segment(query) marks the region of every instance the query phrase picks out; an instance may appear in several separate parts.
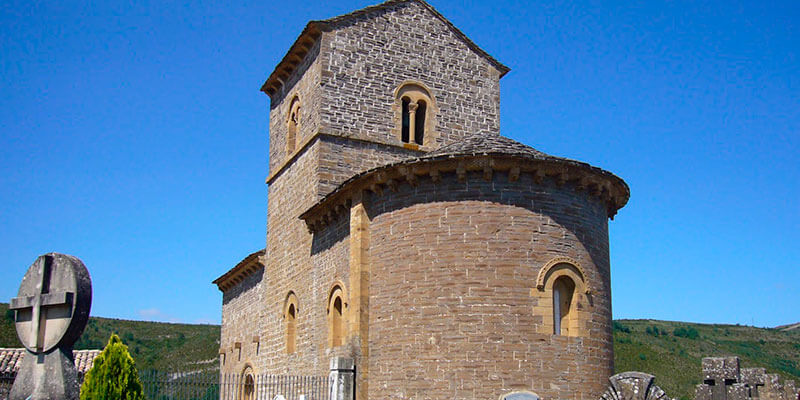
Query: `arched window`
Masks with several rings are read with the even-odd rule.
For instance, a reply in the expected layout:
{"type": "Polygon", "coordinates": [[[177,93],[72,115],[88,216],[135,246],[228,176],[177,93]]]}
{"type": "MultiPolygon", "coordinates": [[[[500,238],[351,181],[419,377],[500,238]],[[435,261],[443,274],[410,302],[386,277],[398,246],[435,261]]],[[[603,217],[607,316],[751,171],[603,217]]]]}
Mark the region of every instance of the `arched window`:
{"type": "Polygon", "coordinates": [[[297,332],[297,320],[298,306],[297,299],[294,293],[290,292],[287,297],[284,309],[284,314],[286,353],[291,354],[296,352],[297,332]]]}
{"type": "Polygon", "coordinates": [[[256,396],[255,394],[256,388],[255,380],[252,368],[248,365],[243,371],[241,377],[239,389],[237,389],[241,392],[240,398],[244,400],[255,400],[256,396]]]}
{"type": "Polygon", "coordinates": [[[295,150],[300,121],[300,103],[299,99],[296,95],[292,100],[290,104],[287,122],[287,154],[292,154],[295,150]]]}
{"type": "Polygon", "coordinates": [[[575,289],[575,283],[567,276],[560,276],[555,281],[552,288],[553,302],[554,334],[559,335],[570,336],[569,330],[570,322],[569,318],[575,289]]]}
{"type": "Polygon", "coordinates": [[[431,91],[419,82],[406,82],[395,91],[395,106],[396,132],[402,143],[410,145],[425,146],[433,143],[433,134],[435,111],[435,105],[431,91]]]}
{"type": "Polygon", "coordinates": [[[344,315],[346,304],[344,298],[343,290],[337,285],[332,290],[329,299],[327,312],[328,314],[329,336],[329,346],[331,348],[340,346],[344,343],[345,329],[345,320],[344,315]]]}
{"type": "Polygon", "coordinates": [[[401,141],[404,143],[409,143],[410,139],[410,122],[409,109],[410,99],[407,97],[402,97],[402,122],[401,141]]]}
{"type": "Polygon", "coordinates": [[[425,122],[427,109],[425,100],[421,99],[417,101],[416,107],[417,107],[415,114],[414,142],[419,145],[424,145],[424,140],[425,122]]]}
{"type": "Polygon", "coordinates": [[[544,265],[539,271],[536,284],[537,289],[530,294],[538,298],[534,306],[534,315],[541,318],[537,329],[539,333],[563,336],[581,336],[585,334],[587,320],[591,306],[591,292],[588,287],[583,268],[575,261],[566,257],[557,257],[544,265]]]}

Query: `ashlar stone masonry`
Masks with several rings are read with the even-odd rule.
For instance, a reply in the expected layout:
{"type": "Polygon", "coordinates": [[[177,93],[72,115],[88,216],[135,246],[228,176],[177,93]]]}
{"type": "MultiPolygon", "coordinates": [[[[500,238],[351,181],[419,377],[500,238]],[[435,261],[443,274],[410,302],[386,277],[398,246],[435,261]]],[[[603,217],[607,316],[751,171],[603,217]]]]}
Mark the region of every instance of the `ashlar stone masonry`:
{"type": "Polygon", "coordinates": [[[222,372],[239,374],[280,373],[326,375],[331,357],[353,359],[356,373],[356,399],[598,399],[607,387],[606,378],[613,373],[608,219],[628,202],[629,187],[614,174],[581,162],[552,156],[499,135],[499,79],[510,70],[476,45],[431,6],[422,0],[393,0],[338,17],[309,23],[261,88],[270,97],[270,136],[266,246],[245,258],[214,282],[223,293],[220,357],[222,372]]]}

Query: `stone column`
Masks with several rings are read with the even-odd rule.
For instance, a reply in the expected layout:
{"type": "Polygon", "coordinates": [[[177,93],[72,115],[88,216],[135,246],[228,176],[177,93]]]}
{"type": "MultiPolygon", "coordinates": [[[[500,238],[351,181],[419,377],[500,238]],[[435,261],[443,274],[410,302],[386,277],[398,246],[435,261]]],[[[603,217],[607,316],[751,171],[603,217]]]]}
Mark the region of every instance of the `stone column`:
{"type": "Polygon", "coordinates": [[[416,124],[415,118],[416,119],[415,115],[419,105],[415,102],[410,102],[408,108],[409,106],[409,144],[416,144],[415,136],[416,134],[415,130],[416,124]]]}
{"type": "Polygon", "coordinates": [[[342,357],[335,357],[330,360],[330,371],[329,375],[330,389],[330,400],[355,400],[355,371],[353,359],[342,357]]]}

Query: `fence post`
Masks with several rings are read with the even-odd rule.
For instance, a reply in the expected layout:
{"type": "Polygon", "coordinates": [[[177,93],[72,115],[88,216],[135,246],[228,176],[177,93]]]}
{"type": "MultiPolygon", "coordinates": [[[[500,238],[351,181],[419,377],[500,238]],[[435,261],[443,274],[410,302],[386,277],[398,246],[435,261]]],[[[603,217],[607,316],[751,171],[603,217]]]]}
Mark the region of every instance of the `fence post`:
{"type": "Polygon", "coordinates": [[[329,375],[330,387],[330,400],[355,400],[355,371],[353,358],[335,357],[330,359],[330,371],[329,375]]]}

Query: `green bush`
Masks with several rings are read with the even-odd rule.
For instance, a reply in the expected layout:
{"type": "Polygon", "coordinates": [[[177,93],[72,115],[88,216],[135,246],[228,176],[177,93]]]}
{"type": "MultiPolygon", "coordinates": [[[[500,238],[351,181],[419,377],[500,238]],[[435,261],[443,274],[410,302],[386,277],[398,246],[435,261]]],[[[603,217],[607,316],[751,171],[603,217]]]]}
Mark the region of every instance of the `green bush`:
{"type": "Polygon", "coordinates": [[[651,328],[649,325],[646,329],[646,333],[653,336],[657,337],[660,335],[664,335],[668,333],[660,329],[656,326],[654,324],[651,328]]]}
{"type": "Polygon", "coordinates": [[[686,338],[693,340],[699,338],[699,333],[695,328],[691,327],[678,327],[673,332],[674,336],[686,338]]]}
{"type": "Polygon", "coordinates": [[[617,321],[613,321],[613,330],[616,331],[627,333],[631,333],[631,329],[628,327],[617,321]]]}
{"type": "Polygon", "coordinates": [[[94,365],[87,374],[81,387],[80,400],[144,400],[142,387],[134,361],[130,355],[127,347],[116,334],[112,334],[105,348],[94,361],[94,365]]]}

